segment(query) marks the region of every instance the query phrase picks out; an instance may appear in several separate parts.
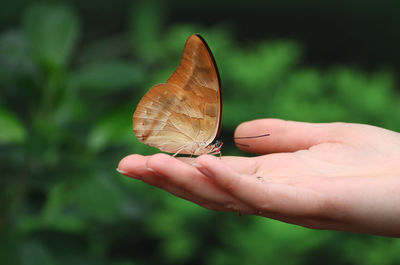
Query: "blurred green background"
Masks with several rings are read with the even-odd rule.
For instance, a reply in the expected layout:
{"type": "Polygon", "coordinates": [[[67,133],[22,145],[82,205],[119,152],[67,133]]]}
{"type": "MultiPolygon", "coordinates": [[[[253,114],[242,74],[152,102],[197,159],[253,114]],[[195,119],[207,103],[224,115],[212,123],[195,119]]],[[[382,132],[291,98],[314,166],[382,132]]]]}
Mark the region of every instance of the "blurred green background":
{"type": "MultiPolygon", "coordinates": [[[[70,1],[46,2],[15,0],[1,3],[0,17],[0,264],[44,265],[48,264],[123,265],[148,264],[400,264],[400,241],[395,239],[330,231],[316,231],[262,218],[209,211],[137,181],[119,175],[115,170],[119,160],[130,153],[151,154],[158,151],[138,142],[132,131],[132,115],[138,101],[152,85],[165,81],[178,64],[186,38],[193,33],[201,33],[212,49],[220,70],[224,94],[224,113],[222,136],[228,138],[239,123],[256,118],[269,117],[315,122],[341,121],[366,123],[400,131],[400,97],[397,77],[400,70],[400,1],[306,1],[200,1],[70,1]]],[[[223,155],[243,155],[228,141],[223,148],[223,155]]]]}

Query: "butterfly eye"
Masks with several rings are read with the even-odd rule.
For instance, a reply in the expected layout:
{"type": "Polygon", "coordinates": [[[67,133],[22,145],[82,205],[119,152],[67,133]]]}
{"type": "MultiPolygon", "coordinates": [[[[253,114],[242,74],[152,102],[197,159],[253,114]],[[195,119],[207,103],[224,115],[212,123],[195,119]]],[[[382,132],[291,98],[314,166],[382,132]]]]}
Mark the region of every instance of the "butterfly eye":
{"type": "Polygon", "coordinates": [[[216,148],[220,148],[222,145],[223,144],[222,141],[218,140],[216,140],[214,144],[215,149],[216,148]]]}

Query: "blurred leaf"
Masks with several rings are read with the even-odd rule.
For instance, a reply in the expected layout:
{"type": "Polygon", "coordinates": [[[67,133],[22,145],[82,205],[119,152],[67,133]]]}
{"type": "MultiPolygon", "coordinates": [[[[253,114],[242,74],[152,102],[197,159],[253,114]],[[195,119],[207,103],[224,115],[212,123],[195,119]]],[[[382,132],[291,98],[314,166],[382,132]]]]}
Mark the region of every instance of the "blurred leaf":
{"type": "Polygon", "coordinates": [[[378,237],[369,237],[366,235],[361,237],[355,238],[347,237],[342,249],[341,258],[346,261],[350,261],[355,264],[376,265],[380,265],[399,264],[400,260],[399,249],[400,251],[400,243],[397,239],[393,241],[386,238],[378,237]],[[358,255],[358,253],[365,253],[362,255],[358,255]],[[374,246],[371,248],[372,244],[374,246]]]}
{"type": "Polygon", "coordinates": [[[63,94],[60,100],[58,108],[52,113],[55,124],[59,126],[64,126],[67,124],[71,124],[79,122],[83,119],[87,119],[87,112],[89,107],[86,99],[79,95],[78,90],[77,84],[74,84],[73,80],[69,79],[67,83],[63,94]]]}
{"type": "Polygon", "coordinates": [[[42,213],[42,222],[48,227],[59,230],[63,231],[74,232],[80,231],[85,228],[84,222],[78,216],[70,214],[66,211],[67,197],[68,190],[64,185],[60,184],[53,187],[49,192],[47,201],[42,213]]]}
{"type": "Polygon", "coordinates": [[[26,37],[21,31],[17,30],[11,30],[3,33],[0,37],[0,80],[4,79],[8,79],[15,76],[19,73],[25,73],[33,71],[34,67],[28,51],[29,47],[26,37]]]}
{"type": "Polygon", "coordinates": [[[50,3],[36,3],[28,8],[25,13],[23,19],[23,25],[29,39],[32,49],[33,54],[40,64],[50,71],[65,67],[77,43],[79,32],[79,24],[78,19],[73,10],[66,5],[50,3]]]}
{"type": "Polygon", "coordinates": [[[27,134],[25,129],[23,125],[18,119],[15,115],[5,109],[0,107],[0,144],[20,143],[26,140],[27,134]]]}
{"type": "Polygon", "coordinates": [[[130,35],[138,56],[148,61],[152,61],[156,60],[159,54],[163,52],[160,48],[162,46],[160,42],[160,37],[162,33],[163,17],[163,7],[165,3],[161,1],[150,0],[146,1],[135,1],[133,7],[132,6],[130,35]]]}
{"type": "Polygon", "coordinates": [[[225,223],[226,229],[219,234],[222,238],[222,244],[228,249],[228,253],[235,253],[235,255],[224,255],[222,249],[218,252],[214,252],[215,258],[226,263],[221,262],[218,264],[263,264],[267,261],[273,264],[304,264],[302,260],[299,256],[306,251],[315,249],[323,242],[329,238],[329,232],[321,233],[308,229],[291,225],[273,220],[261,219],[254,216],[245,217],[251,223],[245,223],[233,220],[225,223]]]}
{"type": "Polygon", "coordinates": [[[139,263],[135,263],[131,261],[115,261],[117,262],[113,262],[112,265],[134,265],[139,263]]]}
{"type": "Polygon", "coordinates": [[[292,42],[279,41],[272,43],[267,43],[263,42],[254,47],[252,47],[248,50],[237,50],[235,54],[232,54],[226,58],[224,71],[229,71],[229,75],[233,79],[229,82],[234,82],[236,86],[242,88],[236,92],[238,93],[227,95],[230,97],[234,96],[239,97],[242,95],[248,96],[250,91],[250,93],[264,93],[267,88],[285,79],[284,78],[289,73],[298,62],[301,56],[301,52],[297,44],[292,42]]]}
{"type": "Polygon", "coordinates": [[[130,113],[128,108],[124,107],[114,111],[108,114],[99,121],[95,125],[91,131],[88,138],[88,147],[92,150],[96,152],[100,151],[105,148],[109,145],[114,144],[120,145],[129,144],[134,139],[134,135],[132,127],[132,117],[133,113],[130,113]]]}
{"type": "Polygon", "coordinates": [[[101,175],[99,174],[95,176],[87,176],[73,188],[68,193],[69,203],[79,207],[79,211],[82,217],[85,217],[98,222],[112,222],[120,218],[124,211],[122,203],[124,198],[123,194],[113,182],[109,178],[110,174],[101,175]]]}
{"type": "Polygon", "coordinates": [[[21,265],[51,265],[55,264],[55,261],[48,250],[45,245],[38,241],[33,240],[31,241],[27,241],[23,243],[20,247],[20,249],[21,265]]]}
{"type": "Polygon", "coordinates": [[[96,63],[108,62],[114,60],[122,60],[131,55],[132,52],[131,45],[127,36],[118,34],[119,35],[108,36],[98,39],[94,42],[87,43],[79,52],[75,58],[79,65],[88,65],[96,63]]]}
{"type": "Polygon", "coordinates": [[[143,69],[136,64],[131,62],[113,61],[109,61],[107,62],[99,62],[84,66],[77,71],[70,75],[71,81],[78,89],[82,88],[87,90],[105,93],[111,93],[119,90],[128,88],[142,81],[144,76],[143,69]]]}
{"type": "Polygon", "coordinates": [[[198,250],[200,243],[198,239],[202,235],[195,232],[196,228],[206,224],[208,219],[212,214],[210,211],[197,206],[190,202],[164,194],[166,196],[162,201],[164,207],[160,210],[153,213],[148,223],[151,229],[151,233],[163,239],[161,247],[162,254],[169,263],[174,264],[190,260],[190,257],[198,250]]]}
{"type": "Polygon", "coordinates": [[[163,254],[168,261],[172,264],[176,264],[176,263],[190,260],[193,256],[196,247],[198,243],[196,238],[190,236],[185,234],[176,233],[175,236],[168,241],[165,241],[162,247],[163,254]]]}
{"type": "Polygon", "coordinates": [[[2,233],[2,236],[0,240],[0,261],[5,264],[19,264],[20,262],[20,258],[19,253],[18,253],[21,242],[16,236],[18,232],[14,229],[7,229],[9,230],[4,233],[2,233]]]}

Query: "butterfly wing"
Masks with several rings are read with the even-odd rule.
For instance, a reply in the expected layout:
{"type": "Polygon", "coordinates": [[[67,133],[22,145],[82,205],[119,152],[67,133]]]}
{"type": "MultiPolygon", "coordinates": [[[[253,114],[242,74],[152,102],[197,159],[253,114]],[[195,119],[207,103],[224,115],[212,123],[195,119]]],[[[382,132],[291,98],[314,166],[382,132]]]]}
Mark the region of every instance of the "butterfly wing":
{"type": "Polygon", "coordinates": [[[177,152],[191,154],[200,146],[207,147],[219,134],[222,110],[222,103],[219,74],[215,61],[211,52],[203,38],[196,34],[189,37],[185,45],[181,63],[165,84],[160,84],[152,87],[139,103],[133,117],[134,129],[135,134],[140,141],[148,145],[156,147],[163,151],[171,153],[177,152]]]}

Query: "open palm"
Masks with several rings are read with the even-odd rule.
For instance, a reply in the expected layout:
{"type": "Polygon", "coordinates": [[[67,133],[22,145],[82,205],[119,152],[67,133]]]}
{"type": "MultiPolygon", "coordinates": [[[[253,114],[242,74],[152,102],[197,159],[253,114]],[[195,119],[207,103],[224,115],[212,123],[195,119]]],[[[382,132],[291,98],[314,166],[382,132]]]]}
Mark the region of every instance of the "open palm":
{"type": "Polygon", "coordinates": [[[322,229],[332,229],[395,236],[400,236],[400,134],[395,132],[368,125],[340,123],[316,124],[295,122],[272,119],[266,119],[243,123],[236,129],[235,136],[257,135],[268,132],[271,136],[261,138],[240,140],[249,147],[238,146],[244,150],[262,155],[255,157],[222,157],[222,159],[208,155],[201,156],[196,159],[182,158],[177,159],[165,154],[158,154],[151,156],[131,155],[124,158],[119,165],[119,171],[124,174],[161,188],[173,194],[209,209],[221,211],[233,211],[243,214],[254,214],[308,227],[322,229]]]}

